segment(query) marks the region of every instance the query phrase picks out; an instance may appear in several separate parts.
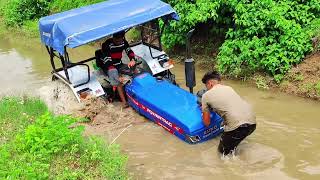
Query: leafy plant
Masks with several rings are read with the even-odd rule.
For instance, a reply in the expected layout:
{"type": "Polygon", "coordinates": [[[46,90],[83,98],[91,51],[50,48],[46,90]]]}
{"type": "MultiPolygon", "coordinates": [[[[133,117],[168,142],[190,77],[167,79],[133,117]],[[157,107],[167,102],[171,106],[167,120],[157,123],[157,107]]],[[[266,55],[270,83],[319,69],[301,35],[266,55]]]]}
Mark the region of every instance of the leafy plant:
{"type": "Polygon", "coordinates": [[[315,86],[316,91],[318,96],[320,96],[320,82],[318,82],[315,86]]]}
{"type": "Polygon", "coordinates": [[[269,87],[266,80],[263,76],[257,76],[256,78],[255,76],[255,81],[257,88],[262,89],[269,89],[269,87]]]}
{"type": "Polygon", "coordinates": [[[196,27],[200,24],[209,22],[218,24],[219,27],[229,27],[226,33],[226,39],[220,48],[220,51],[217,58],[218,68],[222,73],[239,77],[252,74],[257,71],[261,71],[266,72],[273,76],[278,83],[283,79],[283,75],[294,65],[300,63],[306,54],[312,51],[312,47],[310,33],[304,29],[309,29],[315,18],[319,18],[320,10],[320,2],[316,0],[305,1],[277,0],[254,0],[250,1],[244,0],[239,1],[233,0],[229,1],[223,0],[196,1],[176,0],[167,0],[177,11],[180,15],[181,21],[171,23],[171,27],[167,28],[163,37],[163,42],[169,47],[184,44],[185,35],[191,28],[196,27]]]}
{"type": "Polygon", "coordinates": [[[53,179],[51,178],[63,179],[127,179],[127,174],[125,169],[126,157],[120,154],[119,147],[114,145],[110,146],[106,146],[100,138],[90,137],[85,138],[81,135],[85,127],[79,126],[70,126],[79,120],[69,116],[54,116],[48,112],[43,115],[39,116],[46,108],[41,101],[37,100],[30,101],[28,98],[23,99],[15,98],[6,98],[0,101],[0,115],[2,123],[4,117],[9,122],[17,118],[16,125],[22,125],[17,129],[5,129],[5,124],[0,124],[3,131],[13,131],[10,139],[0,145],[0,177],[6,179],[53,179]],[[26,111],[26,115],[19,114],[26,111]],[[22,118],[18,116],[27,117],[22,118]]]}
{"type": "Polygon", "coordinates": [[[6,142],[11,140],[19,133],[23,131],[25,127],[32,123],[35,119],[47,111],[46,105],[41,101],[37,99],[24,97],[20,98],[12,97],[3,97],[0,101],[0,145],[6,142]]]}
{"type": "Polygon", "coordinates": [[[23,25],[24,21],[36,19],[48,14],[49,12],[49,4],[50,0],[10,0],[5,4],[3,15],[5,24],[9,26],[18,26],[23,25]]]}
{"type": "Polygon", "coordinates": [[[92,4],[104,1],[105,0],[52,0],[52,2],[50,4],[50,8],[53,13],[64,11],[76,8],[83,6],[92,4]]]}
{"type": "Polygon", "coordinates": [[[297,74],[299,75],[295,75],[294,80],[295,81],[303,81],[304,80],[304,76],[301,74],[297,74]]]}
{"type": "Polygon", "coordinates": [[[299,86],[299,91],[303,92],[304,93],[310,93],[314,88],[314,84],[310,83],[305,83],[307,84],[303,84],[300,88],[299,86]]]}

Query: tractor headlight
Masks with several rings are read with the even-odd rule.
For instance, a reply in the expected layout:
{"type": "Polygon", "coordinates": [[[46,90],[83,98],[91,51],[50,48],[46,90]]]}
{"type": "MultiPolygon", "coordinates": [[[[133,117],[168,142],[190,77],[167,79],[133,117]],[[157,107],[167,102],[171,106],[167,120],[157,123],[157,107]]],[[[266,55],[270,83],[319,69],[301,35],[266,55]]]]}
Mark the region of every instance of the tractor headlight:
{"type": "Polygon", "coordinates": [[[192,136],[186,135],[186,139],[191,143],[196,143],[200,141],[201,139],[198,135],[194,136],[192,136]]]}

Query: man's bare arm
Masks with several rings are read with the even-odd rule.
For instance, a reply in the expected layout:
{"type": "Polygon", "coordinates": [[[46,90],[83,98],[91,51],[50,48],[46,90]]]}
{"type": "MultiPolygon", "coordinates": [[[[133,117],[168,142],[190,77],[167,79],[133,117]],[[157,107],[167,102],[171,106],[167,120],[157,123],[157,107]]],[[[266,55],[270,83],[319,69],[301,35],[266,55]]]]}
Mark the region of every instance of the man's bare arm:
{"type": "Polygon", "coordinates": [[[210,121],[210,112],[208,111],[203,111],[202,114],[203,122],[206,127],[208,127],[209,126],[211,122],[210,121]]]}

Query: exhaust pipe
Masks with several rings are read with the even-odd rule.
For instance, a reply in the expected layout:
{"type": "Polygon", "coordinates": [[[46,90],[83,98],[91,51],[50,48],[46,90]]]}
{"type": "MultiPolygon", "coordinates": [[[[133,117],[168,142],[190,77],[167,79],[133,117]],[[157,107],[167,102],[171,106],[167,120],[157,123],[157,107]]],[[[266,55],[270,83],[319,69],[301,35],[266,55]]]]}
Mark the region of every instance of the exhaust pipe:
{"type": "Polygon", "coordinates": [[[191,38],[193,33],[195,29],[191,29],[187,34],[186,45],[186,51],[185,68],[185,72],[186,86],[189,87],[189,90],[192,94],[193,92],[193,87],[197,86],[196,85],[195,72],[195,64],[194,60],[191,56],[191,38]]]}

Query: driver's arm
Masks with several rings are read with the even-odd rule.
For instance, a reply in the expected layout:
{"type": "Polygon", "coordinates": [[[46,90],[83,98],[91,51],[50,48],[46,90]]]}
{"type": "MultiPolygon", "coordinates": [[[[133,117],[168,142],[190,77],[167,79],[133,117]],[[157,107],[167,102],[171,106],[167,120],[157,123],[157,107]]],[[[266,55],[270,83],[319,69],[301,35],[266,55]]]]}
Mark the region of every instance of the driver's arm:
{"type": "Polygon", "coordinates": [[[124,45],[125,51],[128,56],[130,60],[135,60],[135,55],[133,51],[131,49],[128,42],[126,41],[128,40],[124,40],[124,45]]]}
{"type": "Polygon", "coordinates": [[[207,96],[205,96],[205,93],[202,97],[202,117],[204,125],[207,127],[209,126],[211,122],[210,119],[210,110],[209,106],[207,102],[208,102],[207,100],[207,96]]]}

